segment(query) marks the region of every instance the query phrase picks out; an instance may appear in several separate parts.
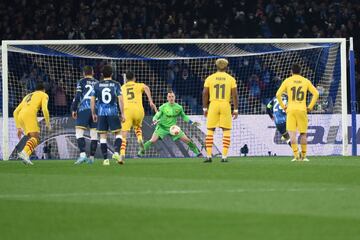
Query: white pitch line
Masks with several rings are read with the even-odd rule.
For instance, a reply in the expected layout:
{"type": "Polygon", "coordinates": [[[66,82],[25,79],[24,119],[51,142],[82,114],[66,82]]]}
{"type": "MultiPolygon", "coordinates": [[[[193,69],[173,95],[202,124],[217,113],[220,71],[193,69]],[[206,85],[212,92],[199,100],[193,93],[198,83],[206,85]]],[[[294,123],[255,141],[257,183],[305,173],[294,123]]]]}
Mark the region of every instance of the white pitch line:
{"type": "Polygon", "coordinates": [[[110,196],[133,195],[184,195],[191,194],[228,193],[251,193],[274,192],[327,192],[325,191],[334,192],[341,192],[349,190],[345,188],[291,188],[277,189],[273,188],[255,189],[243,189],[229,189],[209,191],[210,190],[163,190],[153,191],[149,190],[145,191],[134,191],[112,192],[88,192],[66,193],[40,193],[18,194],[0,194],[0,199],[25,198],[42,198],[53,197],[57,198],[97,196],[110,196]]]}

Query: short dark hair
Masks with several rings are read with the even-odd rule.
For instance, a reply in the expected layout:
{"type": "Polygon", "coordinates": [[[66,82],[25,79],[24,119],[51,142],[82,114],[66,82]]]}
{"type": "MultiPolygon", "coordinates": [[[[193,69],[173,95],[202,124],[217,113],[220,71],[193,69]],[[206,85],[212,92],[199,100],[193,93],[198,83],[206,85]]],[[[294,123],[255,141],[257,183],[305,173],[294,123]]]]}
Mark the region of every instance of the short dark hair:
{"type": "Polygon", "coordinates": [[[45,87],[43,82],[41,81],[37,81],[36,84],[35,90],[45,90],[45,87]]]}
{"type": "Polygon", "coordinates": [[[301,70],[301,68],[299,64],[293,64],[292,67],[292,73],[295,74],[300,74],[301,70]]]}
{"type": "Polygon", "coordinates": [[[127,80],[131,80],[134,79],[135,76],[133,72],[131,71],[127,71],[126,74],[126,78],[127,80]]]}
{"type": "Polygon", "coordinates": [[[84,75],[93,75],[93,70],[92,66],[87,65],[83,67],[83,71],[84,75]]]}
{"type": "Polygon", "coordinates": [[[109,65],[105,65],[102,70],[102,73],[104,78],[108,78],[111,77],[113,72],[112,71],[112,67],[109,65]]]}
{"type": "Polygon", "coordinates": [[[167,94],[175,94],[173,90],[172,89],[168,89],[167,94]]]}

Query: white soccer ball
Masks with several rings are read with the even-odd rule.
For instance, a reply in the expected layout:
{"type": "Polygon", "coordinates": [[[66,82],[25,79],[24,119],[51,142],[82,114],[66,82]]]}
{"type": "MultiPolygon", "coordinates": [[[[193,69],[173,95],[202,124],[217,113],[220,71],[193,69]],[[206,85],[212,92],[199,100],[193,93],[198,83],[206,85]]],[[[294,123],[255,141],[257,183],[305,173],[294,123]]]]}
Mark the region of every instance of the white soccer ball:
{"type": "Polygon", "coordinates": [[[174,136],[179,134],[181,130],[179,126],[175,125],[174,125],[170,127],[170,134],[174,136]]]}

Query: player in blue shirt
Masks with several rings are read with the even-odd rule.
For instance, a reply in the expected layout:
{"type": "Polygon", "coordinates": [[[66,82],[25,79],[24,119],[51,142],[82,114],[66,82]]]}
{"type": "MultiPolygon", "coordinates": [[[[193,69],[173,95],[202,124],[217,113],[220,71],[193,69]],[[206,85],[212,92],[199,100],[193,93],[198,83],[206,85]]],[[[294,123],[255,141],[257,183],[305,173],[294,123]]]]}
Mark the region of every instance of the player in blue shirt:
{"type": "MultiPolygon", "coordinates": [[[[291,147],[290,138],[290,137],[286,129],[286,113],[281,107],[276,97],[275,97],[268,103],[267,108],[267,112],[270,117],[275,123],[276,128],[280,133],[282,135],[281,139],[287,142],[291,147]]],[[[283,94],[282,98],[283,104],[287,104],[287,96],[283,94]]]]}
{"type": "Polygon", "coordinates": [[[97,122],[97,130],[100,135],[100,145],[104,160],[103,163],[105,166],[110,164],[107,154],[108,147],[107,146],[107,132],[110,131],[115,134],[114,153],[112,156],[113,159],[117,161],[121,164],[120,156],[119,154],[122,141],[121,134],[121,124],[120,120],[119,107],[121,112],[121,121],[124,122],[125,120],[124,113],[123,111],[124,107],[120,84],[112,79],[112,67],[108,65],[105,65],[102,71],[103,81],[101,81],[96,84],[95,85],[91,95],[91,110],[94,122],[97,122]],[[95,102],[97,107],[97,114],[95,111],[95,102]]]}
{"type": "Polygon", "coordinates": [[[96,131],[96,123],[93,121],[91,112],[90,105],[91,94],[94,88],[94,85],[99,81],[93,78],[93,68],[90,66],[85,66],[83,69],[84,78],[80,79],[77,83],[76,94],[74,98],[71,106],[72,116],[76,121],[76,125],[75,129],[76,133],[76,137],[80,154],[80,155],[75,164],[79,164],[84,162],[93,163],[94,161],[94,157],[97,147],[98,135],[96,131]],[[85,150],[86,144],[84,136],[84,130],[90,129],[90,136],[91,140],[90,149],[90,159],[87,158],[85,150]]]}

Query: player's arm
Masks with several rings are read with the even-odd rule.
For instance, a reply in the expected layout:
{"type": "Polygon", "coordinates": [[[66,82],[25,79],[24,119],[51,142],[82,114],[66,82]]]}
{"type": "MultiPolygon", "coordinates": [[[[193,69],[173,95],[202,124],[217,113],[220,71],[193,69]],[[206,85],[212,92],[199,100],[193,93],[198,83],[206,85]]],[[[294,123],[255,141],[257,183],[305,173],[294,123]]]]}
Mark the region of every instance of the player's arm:
{"type": "Polygon", "coordinates": [[[97,122],[97,115],[95,109],[95,103],[96,99],[94,93],[92,97],[91,95],[90,102],[90,107],[94,123],[95,122],[97,122]]]}
{"type": "Polygon", "coordinates": [[[231,87],[231,92],[232,100],[234,107],[233,114],[233,118],[234,120],[237,119],[238,115],[238,94],[237,87],[234,79],[234,84],[232,88],[231,87]]]}
{"type": "Polygon", "coordinates": [[[309,80],[309,87],[308,89],[312,95],[313,95],[310,103],[308,107],[308,111],[312,111],[312,110],[314,107],[319,97],[319,93],[317,89],[313,86],[313,85],[309,80]]]}
{"type": "Polygon", "coordinates": [[[203,105],[204,116],[207,116],[207,114],[209,103],[209,81],[210,80],[206,79],[204,84],[203,93],[202,99],[203,105]]]}
{"type": "Polygon", "coordinates": [[[72,116],[75,120],[77,117],[77,111],[79,103],[81,99],[81,96],[82,90],[79,82],[77,85],[77,86],[75,95],[73,101],[71,105],[72,116]]]}
{"type": "Polygon", "coordinates": [[[157,112],[157,108],[153,101],[150,89],[147,85],[144,84],[144,91],[148,99],[150,107],[156,112],[157,112]]]}
{"type": "Polygon", "coordinates": [[[124,104],[123,97],[124,96],[120,95],[118,97],[118,102],[121,113],[122,122],[126,121],[125,120],[124,109],[124,104]]]}
{"type": "Polygon", "coordinates": [[[286,105],[283,103],[282,98],[282,93],[286,91],[286,87],[285,80],[281,85],[277,92],[276,93],[276,97],[282,109],[286,110],[286,105]]]}
{"type": "Polygon", "coordinates": [[[164,105],[163,105],[159,107],[159,109],[154,116],[152,120],[153,121],[153,125],[156,125],[159,121],[163,114],[164,105]]]}
{"type": "Polygon", "coordinates": [[[266,109],[266,111],[269,116],[272,120],[274,119],[273,112],[273,100],[272,100],[267,104],[266,109]]]}
{"type": "Polygon", "coordinates": [[[184,108],[181,108],[180,115],[180,116],[183,120],[184,122],[197,126],[201,125],[197,122],[194,122],[190,119],[188,115],[186,115],[183,109],[184,108]]]}
{"type": "Polygon", "coordinates": [[[14,118],[16,126],[16,128],[20,129],[18,128],[20,128],[19,119],[19,114],[24,105],[24,101],[22,101],[16,108],[13,113],[14,118]]]}
{"type": "Polygon", "coordinates": [[[46,125],[49,130],[51,129],[50,122],[50,117],[48,109],[48,96],[46,96],[42,98],[42,107],[41,105],[42,110],[46,125]]]}

